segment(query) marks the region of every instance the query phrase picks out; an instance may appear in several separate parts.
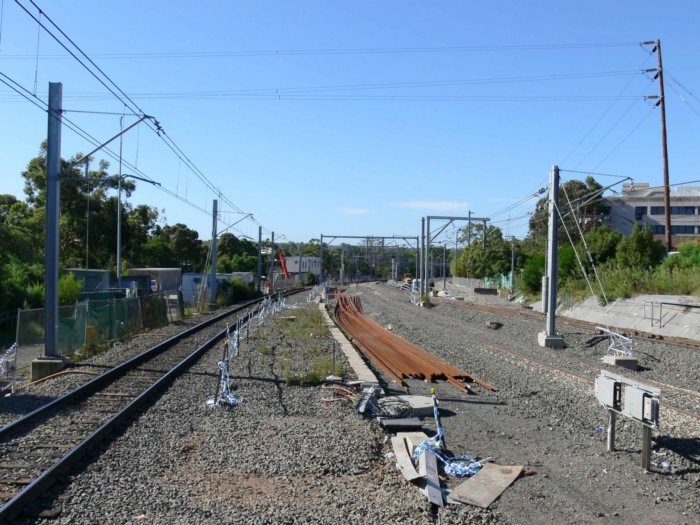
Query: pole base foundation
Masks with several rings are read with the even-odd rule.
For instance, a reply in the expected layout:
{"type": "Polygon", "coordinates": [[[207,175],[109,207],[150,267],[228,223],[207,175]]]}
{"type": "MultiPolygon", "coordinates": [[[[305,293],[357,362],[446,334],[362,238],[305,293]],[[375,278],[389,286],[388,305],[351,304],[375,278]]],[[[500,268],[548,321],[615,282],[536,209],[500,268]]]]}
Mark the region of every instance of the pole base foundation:
{"type": "Polygon", "coordinates": [[[32,361],[30,367],[30,381],[35,381],[42,378],[61,371],[66,367],[66,359],[60,356],[55,357],[41,357],[32,361]]]}
{"type": "Polygon", "coordinates": [[[546,332],[539,332],[538,335],[538,342],[541,347],[552,348],[558,349],[565,348],[566,344],[562,336],[556,335],[547,335],[546,332]]]}

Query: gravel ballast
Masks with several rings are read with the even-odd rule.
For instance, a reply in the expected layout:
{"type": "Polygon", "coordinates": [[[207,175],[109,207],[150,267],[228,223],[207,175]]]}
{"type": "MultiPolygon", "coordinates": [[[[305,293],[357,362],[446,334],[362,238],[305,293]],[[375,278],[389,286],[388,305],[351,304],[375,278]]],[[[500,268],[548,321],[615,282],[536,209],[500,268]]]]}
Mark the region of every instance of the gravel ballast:
{"type": "MultiPolygon", "coordinates": [[[[380,284],[357,286],[367,315],[397,333],[500,389],[494,394],[477,387],[478,396],[468,396],[448,384],[437,383],[449,449],[456,454],[495,456],[498,463],[522,465],[538,474],[516,481],[489,510],[453,505],[436,512],[417,489],[404,481],[388,454],[390,447],[376,423],[358,417],[347,402],[325,403],[321,399],[331,395],[316,386],[287,385],[291,364],[304,359],[305,347],[330,345],[324,333],[310,333],[305,345],[285,333],[294,322],[271,318],[242,348],[232,370],[239,407],[208,407],[206,402],[214,395],[220,349],[208,353],[149,409],[90,462],[54,489],[40,504],[42,515],[25,521],[44,523],[418,523],[696,523],[699,511],[698,426],[690,420],[662,421],[662,431],[656,435],[656,461],[670,461],[670,469],[645,475],[639,466],[641,428],[622,419],[618,428],[618,452],[605,453],[605,433],[593,430],[605,422],[605,412],[595,403],[590,384],[501,354],[475,342],[484,339],[535,352],[538,326],[529,321],[516,322],[448,304],[424,310],[411,306],[406,295],[380,284]],[[505,324],[498,332],[485,327],[487,319],[505,324]],[[690,443],[689,460],[675,451],[690,443]]],[[[428,394],[432,385],[410,380],[410,393],[428,394]]],[[[659,379],[675,384],[672,376],[659,379]]],[[[425,429],[435,428],[429,419],[425,429]]]]}

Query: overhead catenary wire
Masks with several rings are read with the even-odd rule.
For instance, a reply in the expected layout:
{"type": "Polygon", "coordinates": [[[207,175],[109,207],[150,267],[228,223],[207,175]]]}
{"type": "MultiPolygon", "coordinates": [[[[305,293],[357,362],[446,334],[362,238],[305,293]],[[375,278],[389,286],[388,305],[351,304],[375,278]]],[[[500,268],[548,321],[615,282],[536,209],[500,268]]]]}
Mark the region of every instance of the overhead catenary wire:
{"type": "Polygon", "coordinates": [[[574,166],[574,169],[578,169],[588,158],[593,153],[617,127],[629,113],[636,104],[638,102],[643,100],[643,93],[647,90],[642,90],[637,98],[627,106],[627,107],[607,130],[603,135],[574,166]]]}
{"type": "MultiPolygon", "coordinates": [[[[48,111],[47,104],[37,97],[32,96],[31,91],[25,88],[5,74],[0,71],[0,81],[14,91],[31,103],[44,112],[48,111]]],[[[62,115],[62,121],[67,128],[94,146],[100,146],[100,141],[91,135],[75,123],[66,117],[62,115]]],[[[207,210],[180,196],[170,190],[166,186],[157,185],[156,187],[162,191],[199,211],[208,214],[207,210]]],[[[124,166],[151,182],[156,181],[128,161],[122,159],[124,166]]],[[[102,151],[115,161],[119,160],[118,154],[107,147],[103,147],[102,151]]]]}
{"type": "Polygon", "coordinates": [[[700,111],[699,113],[694,107],[682,94],[673,84],[668,84],[669,87],[678,95],[681,100],[690,110],[692,112],[697,116],[700,117],[700,111]]]}
{"type": "MultiPolygon", "coordinates": [[[[503,45],[457,46],[403,47],[349,48],[288,49],[279,49],[236,51],[193,51],[189,52],[177,51],[126,53],[97,53],[93,55],[99,58],[116,59],[146,59],[200,58],[262,56],[273,56],[278,57],[304,55],[367,54],[405,54],[428,53],[457,53],[495,51],[522,51],[545,50],[580,49],[600,49],[638,46],[640,42],[605,42],[601,43],[562,43],[540,44],[509,44],[503,45]]],[[[58,60],[70,58],[63,55],[47,55],[41,58],[58,60]]],[[[4,57],[11,59],[26,59],[27,55],[15,54],[4,57]]]]}
{"type": "MultiPolygon", "coordinates": [[[[130,97],[142,99],[193,99],[206,98],[219,99],[228,97],[247,96],[269,96],[310,94],[319,92],[338,91],[344,92],[353,91],[395,89],[433,87],[449,87],[454,86],[530,82],[560,80],[575,80],[616,76],[638,75],[641,70],[624,70],[618,71],[518,76],[426,81],[409,81],[382,83],[339,84],[333,85],[303,86],[276,88],[252,88],[233,90],[192,91],[154,92],[139,92],[131,93],[130,97]]],[[[103,98],[105,94],[92,92],[78,92],[65,96],[71,99],[84,99],[93,100],[98,97],[103,98]]]]}
{"type": "MultiPolygon", "coordinates": [[[[597,269],[583,232],[578,220],[574,220],[578,230],[580,238],[583,244],[588,260],[591,265],[595,277],[605,302],[604,306],[608,304],[608,300],[601,280],[597,271],[597,269]]],[[[565,196],[571,212],[576,219],[576,214],[566,189],[564,185],[562,185],[562,189],[565,196]]],[[[575,245],[573,250],[576,250],[575,245]]]]}
{"type": "Polygon", "coordinates": [[[635,125],[630,132],[621,139],[606,156],[597,163],[592,169],[594,171],[599,167],[615,152],[634,134],[637,130],[649,117],[653,112],[655,108],[651,107],[647,112],[635,125]]]}
{"type": "MultiPolygon", "coordinates": [[[[33,15],[19,0],[14,1],[43,29],[101,84],[127,108],[132,112],[144,116],[146,113],[79,47],[33,0],[28,0],[39,11],[40,19],[33,15]],[[42,23],[41,15],[75,48],[75,52],[42,23]],[[100,74],[99,75],[77,56],[76,52],[85,58],[100,74]]],[[[154,117],[152,124],[146,121],[146,125],[160,137],[169,149],[186,162],[190,166],[197,177],[214,192],[221,195],[223,200],[233,207],[239,209],[232,201],[223,195],[220,189],[213,184],[164,130],[154,117]]]]}
{"type": "MultiPolygon", "coordinates": [[[[592,295],[595,299],[598,305],[601,306],[597,296],[594,291],[584,266],[579,256],[575,245],[567,227],[559,207],[557,203],[553,202],[555,208],[559,217],[561,223],[564,229],[568,239],[572,247],[575,256],[583,275],[586,282],[592,295]]],[[[573,213],[573,207],[572,210],[573,213]]]]}

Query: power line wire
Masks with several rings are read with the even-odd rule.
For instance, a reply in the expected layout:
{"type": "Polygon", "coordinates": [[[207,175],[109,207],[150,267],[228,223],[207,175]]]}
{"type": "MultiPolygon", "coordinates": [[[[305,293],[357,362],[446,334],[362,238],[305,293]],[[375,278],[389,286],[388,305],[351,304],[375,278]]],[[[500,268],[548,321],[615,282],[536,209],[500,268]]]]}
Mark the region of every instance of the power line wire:
{"type": "MultiPolygon", "coordinates": [[[[278,57],[312,55],[349,55],[372,54],[409,54],[432,53],[460,53],[494,51],[522,51],[576,49],[602,49],[622,47],[633,47],[640,44],[636,42],[612,42],[610,43],[551,44],[524,44],[477,46],[410,47],[385,48],[332,48],[284,50],[219,51],[166,52],[116,53],[95,53],[95,57],[103,59],[134,59],[217,58],[257,56],[273,56],[278,57]]],[[[70,59],[64,55],[47,55],[41,58],[55,60],[70,59]]],[[[5,58],[18,60],[28,58],[23,54],[5,55],[5,58]]]]}
{"type": "MultiPolygon", "coordinates": [[[[14,1],[33,19],[60,45],[72,56],[97,80],[129,110],[142,116],[147,116],[145,112],[69,37],[33,0],[29,1],[39,12],[41,16],[45,17],[76,50],[105,78],[101,78],[91,69],[63,42],[26,8],[19,0],[14,1]],[[116,93],[116,89],[122,96],[116,93]],[[112,88],[107,82],[111,84],[112,88]]],[[[198,178],[215,193],[222,195],[221,190],[213,184],[172,139],[165,132],[158,121],[151,117],[153,121],[152,126],[147,120],[146,123],[179,158],[183,159],[191,167],[198,178]]],[[[223,197],[228,204],[237,209],[236,205],[227,197],[223,197]]]]}
{"type": "MultiPolygon", "coordinates": [[[[578,149],[598,126],[612,109],[622,96],[627,90],[635,79],[635,77],[631,77],[619,93],[617,99],[611,102],[611,104],[607,107],[603,113],[588,131],[580,140],[576,145],[565,157],[559,164],[564,164],[578,149]]],[[[646,65],[651,58],[652,54],[648,54],[644,61],[640,65],[640,69],[643,71],[646,65]]]]}
{"type": "Polygon", "coordinates": [[[591,169],[595,170],[601,165],[630,138],[647,118],[651,115],[655,108],[651,107],[649,110],[638,122],[626,136],[616,144],[610,152],[591,169]]]}

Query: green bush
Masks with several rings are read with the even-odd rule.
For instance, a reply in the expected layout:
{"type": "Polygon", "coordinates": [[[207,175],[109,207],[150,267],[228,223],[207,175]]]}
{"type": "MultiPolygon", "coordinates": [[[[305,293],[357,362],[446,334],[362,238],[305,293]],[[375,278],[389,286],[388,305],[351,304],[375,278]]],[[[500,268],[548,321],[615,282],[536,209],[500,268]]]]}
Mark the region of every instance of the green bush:
{"type": "Polygon", "coordinates": [[[665,252],[664,246],[660,241],[654,240],[647,225],[642,229],[635,225],[630,236],[622,239],[617,246],[615,259],[618,265],[622,268],[649,269],[658,265],[661,261],[665,252]]]}
{"type": "Polygon", "coordinates": [[[538,253],[531,256],[526,262],[523,268],[521,278],[519,284],[523,292],[534,294],[541,292],[541,282],[545,272],[545,255],[538,253]]]}
{"type": "Polygon", "coordinates": [[[678,253],[667,256],[662,263],[661,267],[667,270],[690,269],[695,269],[696,271],[700,271],[700,242],[696,241],[691,241],[680,245],[678,253]]]}
{"type": "Polygon", "coordinates": [[[73,273],[66,273],[59,278],[59,300],[61,305],[71,304],[75,303],[82,289],[82,283],[76,279],[73,273]]]}
{"type": "Polygon", "coordinates": [[[245,282],[245,280],[239,277],[235,277],[226,281],[218,286],[217,291],[217,304],[220,306],[226,306],[255,297],[256,293],[253,287],[245,282]]]}

